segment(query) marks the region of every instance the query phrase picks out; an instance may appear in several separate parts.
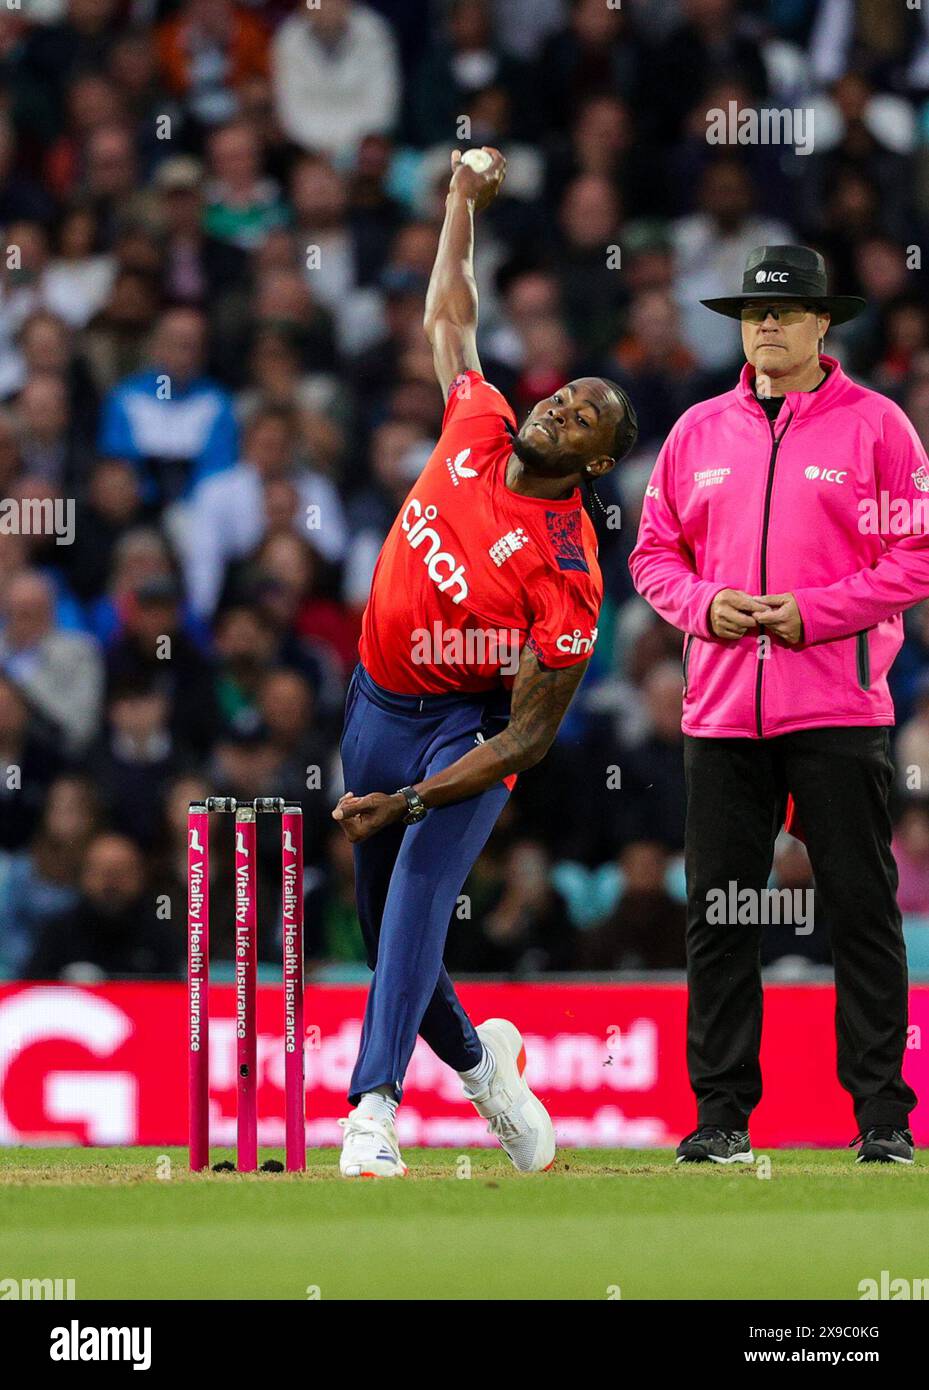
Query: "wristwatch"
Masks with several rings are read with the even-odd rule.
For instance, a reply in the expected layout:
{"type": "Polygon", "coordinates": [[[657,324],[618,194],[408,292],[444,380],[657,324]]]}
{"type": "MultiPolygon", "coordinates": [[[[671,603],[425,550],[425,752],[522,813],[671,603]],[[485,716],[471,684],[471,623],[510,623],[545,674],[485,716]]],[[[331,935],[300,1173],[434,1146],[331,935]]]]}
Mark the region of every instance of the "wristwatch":
{"type": "Polygon", "coordinates": [[[398,789],[397,795],[402,795],[406,800],[408,812],[404,819],[404,824],[415,824],[421,822],[427,814],[428,809],[417,792],[410,786],[398,789]]]}

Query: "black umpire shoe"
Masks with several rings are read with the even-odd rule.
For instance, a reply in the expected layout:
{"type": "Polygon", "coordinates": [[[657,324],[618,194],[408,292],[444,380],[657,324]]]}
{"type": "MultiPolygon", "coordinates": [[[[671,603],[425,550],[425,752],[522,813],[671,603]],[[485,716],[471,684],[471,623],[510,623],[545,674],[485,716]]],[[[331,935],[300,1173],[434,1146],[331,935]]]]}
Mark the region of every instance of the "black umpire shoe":
{"type": "Polygon", "coordinates": [[[913,1137],[909,1130],[887,1125],[883,1126],[873,1126],[855,1137],[849,1147],[860,1145],[856,1163],[890,1163],[913,1164],[915,1157],[913,1137]]]}
{"type": "Polygon", "coordinates": [[[702,1125],[685,1137],[679,1144],[676,1155],[676,1163],[712,1162],[717,1164],[754,1163],[748,1131],[726,1129],[710,1125],[702,1125]]]}

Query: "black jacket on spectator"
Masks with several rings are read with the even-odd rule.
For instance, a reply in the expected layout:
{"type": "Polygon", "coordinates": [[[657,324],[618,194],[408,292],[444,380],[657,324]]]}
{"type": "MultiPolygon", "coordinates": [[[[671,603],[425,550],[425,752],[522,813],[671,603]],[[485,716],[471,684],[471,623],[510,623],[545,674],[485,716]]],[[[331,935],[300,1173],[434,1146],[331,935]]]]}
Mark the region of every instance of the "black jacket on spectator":
{"type": "Polygon", "coordinates": [[[108,976],[177,976],[181,963],[176,939],[168,922],[157,919],[152,894],[147,895],[112,915],[106,915],[87,900],[82,900],[77,907],[46,924],[24,973],[26,979],[56,979],[72,965],[87,963],[108,976]]]}
{"type": "Polygon", "coordinates": [[[171,634],[171,656],[168,661],[144,654],[126,635],[116,640],[107,657],[107,690],[119,685],[153,686],[166,692],[170,705],[170,727],[176,742],[204,757],[214,743],[219,723],[216,703],[214,665],[183,632],[177,631],[171,634]]]}

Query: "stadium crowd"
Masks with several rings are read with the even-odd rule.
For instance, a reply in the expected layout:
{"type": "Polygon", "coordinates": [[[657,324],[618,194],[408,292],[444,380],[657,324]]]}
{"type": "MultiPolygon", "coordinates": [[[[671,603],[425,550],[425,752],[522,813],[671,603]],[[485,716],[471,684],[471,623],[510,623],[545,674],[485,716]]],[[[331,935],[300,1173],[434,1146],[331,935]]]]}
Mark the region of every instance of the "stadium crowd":
{"type": "MultiPolygon", "coordinates": [[[[929,446],[929,294],[919,259],[929,247],[929,10],[877,0],[607,0],[255,0],[26,0],[0,10],[0,525],[0,970],[10,976],[179,975],[184,960],[186,803],[200,794],[293,795],[305,805],[308,956],[318,968],[360,966],[350,847],[328,815],[341,789],[337,737],[370,577],[382,538],[438,437],[443,407],[421,323],[453,146],[496,144],[509,159],[504,193],[478,223],[482,365],[519,414],[572,376],[602,373],[627,387],[639,412],[640,447],[602,490],[601,555],[607,593],[593,665],[552,753],[520,783],[470,880],[450,933],[447,962],[458,973],[683,968],[681,638],[634,595],[627,566],[647,477],[662,439],[685,407],[731,385],[742,361],[737,329],[698,304],[738,284],[746,253],[758,244],[803,241],[826,252],[838,290],[866,295],[869,311],[828,340],[850,372],[900,402],[929,446]],[[707,111],[731,106],[813,111],[816,148],[708,143],[707,111]],[[29,533],[30,502],[57,522],[29,533]]],[[[929,917],[929,601],[912,610],[892,682],[898,717],[900,902],[906,914],[929,917]]],[[[220,953],[232,952],[231,835],[216,834],[213,922],[220,953]]],[[[770,932],[766,959],[787,972],[829,961],[823,932],[802,938],[770,932]]],[[[269,824],[261,951],[271,961],[280,947],[269,824]]],[[[783,836],[774,873],[780,887],[810,884],[803,845],[783,836]]]]}

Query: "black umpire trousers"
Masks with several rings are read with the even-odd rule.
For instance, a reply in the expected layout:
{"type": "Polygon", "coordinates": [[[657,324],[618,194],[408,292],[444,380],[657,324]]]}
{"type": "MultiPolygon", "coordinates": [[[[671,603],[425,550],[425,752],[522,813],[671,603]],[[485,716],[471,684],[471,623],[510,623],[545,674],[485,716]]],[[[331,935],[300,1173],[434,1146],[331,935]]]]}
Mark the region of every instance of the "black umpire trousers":
{"type": "Polygon", "coordinates": [[[761,926],[716,921],[708,907],[711,890],[755,889],[760,901],[771,872],[775,840],[781,826],[788,792],[793,795],[815,878],[817,902],[831,928],[835,978],[838,1078],[853,1099],[856,1120],[862,1131],[876,1124],[904,1127],[917,1098],[901,1076],[907,1026],[907,970],[900,912],[896,902],[897,872],[891,849],[890,794],[893,774],[887,727],[837,727],[803,731],[763,740],[685,737],[684,759],[688,801],[685,852],[687,885],[688,1069],[698,1108],[698,1123],[744,1130],[762,1092],[759,1052],[762,1025],[761,926]]]}

